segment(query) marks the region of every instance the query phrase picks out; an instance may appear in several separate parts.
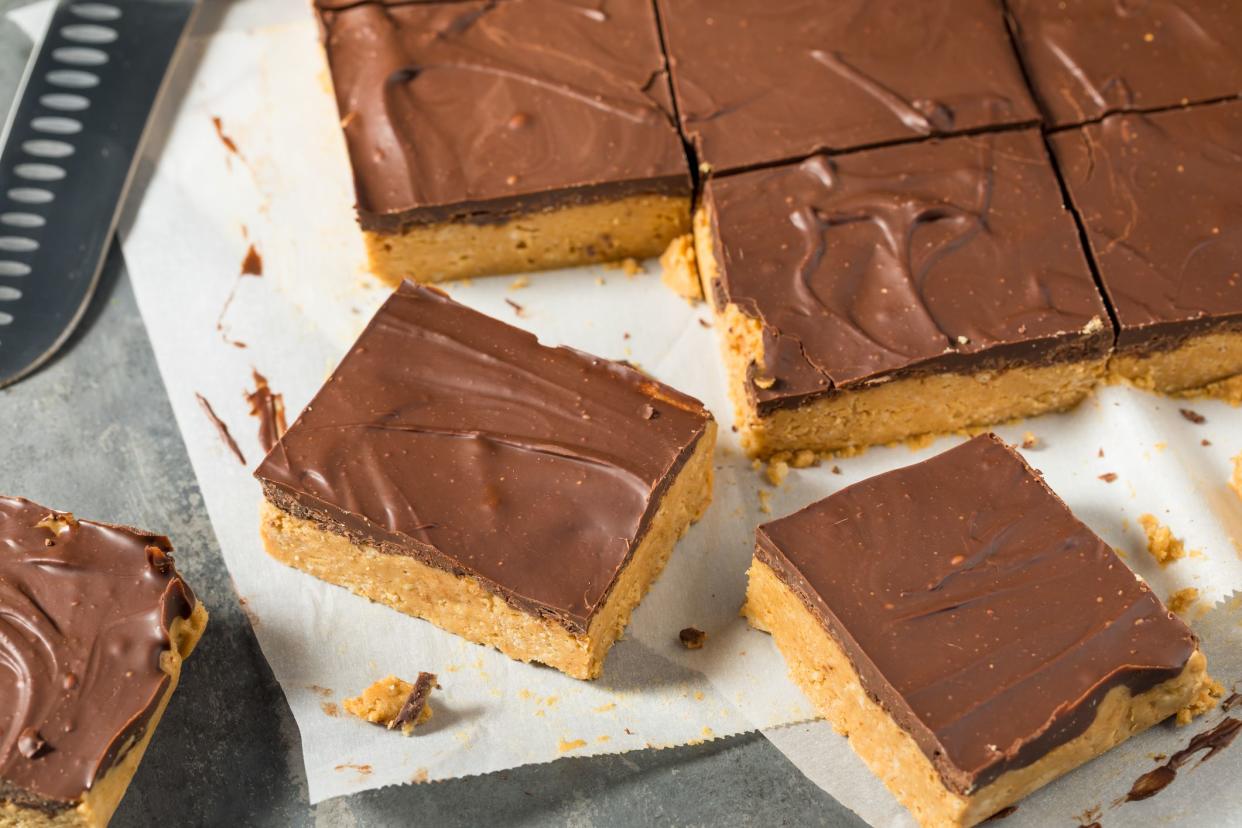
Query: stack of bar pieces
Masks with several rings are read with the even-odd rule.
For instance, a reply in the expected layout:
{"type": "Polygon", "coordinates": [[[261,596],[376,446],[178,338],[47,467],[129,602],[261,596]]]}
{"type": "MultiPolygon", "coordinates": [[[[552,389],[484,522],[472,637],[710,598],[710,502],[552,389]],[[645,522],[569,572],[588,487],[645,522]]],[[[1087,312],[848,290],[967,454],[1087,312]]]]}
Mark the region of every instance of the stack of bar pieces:
{"type": "Polygon", "coordinates": [[[169,539],[127,528],[90,522],[13,497],[0,497],[0,735],[0,825],[37,827],[105,826],[127,789],[178,682],[183,660],[191,654],[206,625],[207,613],[175,569],[169,539]]]}
{"type": "Polygon", "coordinates": [[[921,463],[864,480],[783,519],[759,526],[744,612],[754,625],[771,633],[796,684],[924,828],[975,825],[1058,777],[1193,703],[1206,681],[1206,662],[1195,635],[1131,572],[1106,543],[1078,520],[1022,458],[989,433],[921,463]]]}
{"type": "Polygon", "coordinates": [[[383,306],[329,380],[256,471],[265,491],[261,532],[269,554],[292,566],[521,660],[544,663],[579,679],[595,678],[635,607],[664,566],[674,545],[710,503],[715,422],[701,404],[629,367],[568,349],[543,346],[530,334],[455,303],[434,289],[404,283],[383,306]]]}

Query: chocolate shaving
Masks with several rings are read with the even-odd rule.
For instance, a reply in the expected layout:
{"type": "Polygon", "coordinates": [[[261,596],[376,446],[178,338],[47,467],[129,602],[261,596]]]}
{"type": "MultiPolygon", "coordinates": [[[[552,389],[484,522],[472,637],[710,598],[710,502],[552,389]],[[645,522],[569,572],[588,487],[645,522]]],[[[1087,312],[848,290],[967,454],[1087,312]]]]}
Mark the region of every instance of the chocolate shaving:
{"type": "Polygon", "coordinates": [[[1206,418],[1200,414],[1190,409],[1182,408],[1179,411],[1182,417],[1195,424],[1202,424],[1206,422],[1206,418]]]}
{"type": "Polygon", "coordinates": [[[704,645],[707,635],[704,631],[694,627],[689,627],[679,631],[679,640],[684,647],[692,650],[701,649],[704,645]]]}
{"type": "Polygon", "coordinates": [[[426,707],[432,689],[438,686],[436,674],[420,672],[417,678],[412,691],[396,717],[387,724],[388,729],[402,728],[407,725],[413,726],[417,725],[426,707]]]}
{"type": "Polygon", "coordinates": [[[247,465],[245,458],[226,424],[220,419],[207,399],[197,392],[195,395],[201,407],[215,427],[221,440],[243,466],[247,465]]]}
{"type": "Polygon", "coordinates": [[[250,406],[250,415],[259,419],[259,441],[265,453],[270,451],[283,435],[287,429],[286,413],[282,394],[272,392],[267,379],[257,371],[251,371],[256,390],[246,393],[246,398],[250,406]]]}
{"type": "Polygon", "coordinates": [[[19,735],[17,744],[18,750],[24,758],[31,759],[37,758],[44,751],[47,746],[46,742],[35,728],[31,727],[26,727],[19,735]]]}

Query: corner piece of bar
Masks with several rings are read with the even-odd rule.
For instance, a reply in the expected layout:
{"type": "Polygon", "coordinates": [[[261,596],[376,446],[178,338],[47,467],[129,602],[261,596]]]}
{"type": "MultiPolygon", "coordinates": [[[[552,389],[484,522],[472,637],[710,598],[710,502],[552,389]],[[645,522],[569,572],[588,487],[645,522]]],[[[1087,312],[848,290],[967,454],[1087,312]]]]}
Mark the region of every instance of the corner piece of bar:
{"type": "Polygon", "coordinates": [[[182,664],[197,644],[208,615],[175,568],[169,539],[129,528],[76,519],[21,498],[0,496],[0,707],[0,824],[45,828],[98,828],[107,824],[126,791],[179,680],[182,664]]]}
{"type": "Polygon", "coordinates": [[[837,451],[980,426],[1074,406],[1103,378],[1113,330],[1038,131],[1031,130],[950,138],[806,161],[709,180],[694,224],[696,259],[706,296],[712,298],[743,442],[750,453],[763,456],[782,451],[837,451]]]}
{"type": "Polygon", "coordinates": [[[626,366],[569,349],[543,346],[530,334],[456,303],[437,290],[406,283],[384,304],[329,380],[256,471],[265,493],[261,532],[267,551],[281,561],[519,660],[541,662],[581,679],[598,677],[605,656],[679,539],[710,502],[715,422],[700,403],[626,366]]]}
{"type": "Polygon", "coordinates": [[[652,3],[576,0],[466,0],[462,2],[346,3],[321,0],[317,4],[327,57],[354,176],[358,215],[374,273],[394,286],[405,278],[427,282],[659,255],[673,238],[689,230],[692,185],[685,151],[674,121],[672,96],[652,3]]]}
{"type": "Polygon", "coordinates": [[[994,435],[985,434],[921,463],[866,479],[790,516],[759,527],[744,612],[754,626],[771,633],[796,682],[863,760],[923,826],[971,826],[1188,705],[1205,680],[1206,663],[1196,637],[1046,485],[1039,474],[994,435]]]}
{"type": "Polygon", "coordinates": [[[1138,386],[1166,393],[1193,393],[1242,374],[1242,162],[1242,100],[1145,115],[1133,113],[1108,116],[1102,122],[1049,136],[1073,202],[1080,215],[1107,295],[1120,327],[1109,373],[1138,386]]]}

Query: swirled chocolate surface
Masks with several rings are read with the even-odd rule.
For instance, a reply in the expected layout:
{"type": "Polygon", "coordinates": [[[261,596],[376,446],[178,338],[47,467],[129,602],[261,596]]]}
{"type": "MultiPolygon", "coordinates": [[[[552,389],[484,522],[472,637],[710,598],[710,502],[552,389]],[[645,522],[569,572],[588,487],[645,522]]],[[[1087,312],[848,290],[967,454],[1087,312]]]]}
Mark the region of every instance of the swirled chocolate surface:
{"type": "Polygon", "coordinates": [[[1104,355],[1111,343],[1111,326],[1037,131],[991,133],[876,149],[835,157],[815,156],[801,163],[714,178],[704,188],[720,271],[716,301],[734,303],[764,326],[765,364],[758,366],[750,389],[761,410],[801,404],[817,396],[917,372],[983,370],[1104,355]]]}
{"type": "Polygon", "coordinates": [[[1242,11],[1234,0],[1006,0],[1016,41],[1034,90],[1052,126],[1079,124],[1118,111],[1161,108],[1242,94],[1242,11]]]}
{"type": "Polygon", "coordinates": [[[170,680],[160,667],[161,654],[170,648],[169,627],[175,618],[189,618],[196,598],[174,568],[169,539],[123,527],[83,521],[16,497],[0,497],[0,800],[49,811],[73,807],[143,733],[170,680]]]}
{"type": "Polygon", "coordinates": [[[320,521],[327,529],[460,575],[467,574],[517,607],[555,619],[571,630],[582,631],[603,603],[659,505],[662,494],[703,437],[711,417],[701,404],[626,366],[567,349],[543,346],[530,334],[458,304],[436,290],[406,283],[385,303],[329,380],[256,471],[270,501],[296,515],[320,521]]]}
{"type": "Polygon", "coordinates": [[[1053,134],[1050,139],[1073,201],[1082,218],[1103,285],[1119,324],[1117,348],[1127,352],[1175,347],[1191,335],[1219,329],[1242,330],[1242,102],[1228,102],[1148,115],[1128,114],[1109,116],[1100,123],[1053,134]]]}
{"type": "Polygon", "coordinates": [[[808,156],[818,151],[834,151],[996,126],[1037,122],[1038,113],[1025,84],[998,4],[990,0],[955,0],[951,3],[915,3],[901,0],[660,0],[659,6],[683,131],[715,172],[808,156]]]}
{"type": "Polygon", "coordinates": [[[965,795],[1010,770],[1026,766],[1087,730],[1105,693],[1120,685],[1137,694],[1179,674],[1197,647],[1197,639],[1087,526],[1078,521],[1035,471],[993,435],[982,435],[924,462],[870,478],[757,530],[757,554],[798,596],[846,652],[868,694],[918,743],[949,789],[965,795]]]}
{"type": "Polygon", "coordinates": [[[618,0],[473,0],[447,3],[320,3],[320,16],[332,77],[354,173],[360,219],[365,228],[393,232],[412,224],[450,220],[492,222],[544,208],[644,193],[690,194],[689,170],[676,126],[654,9],[649,3],[618,0]]]}

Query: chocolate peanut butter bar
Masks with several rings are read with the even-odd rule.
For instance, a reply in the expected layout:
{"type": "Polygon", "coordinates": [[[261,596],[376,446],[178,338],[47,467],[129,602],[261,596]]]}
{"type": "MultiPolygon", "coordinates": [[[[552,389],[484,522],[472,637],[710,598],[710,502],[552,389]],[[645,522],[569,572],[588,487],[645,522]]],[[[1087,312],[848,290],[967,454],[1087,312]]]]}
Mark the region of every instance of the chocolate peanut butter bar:
{"type": "Polygon", "coordinates": [[[717,174],[762,164],[799,159],[820,151],[838,151],[998,126],[1037,123],[1040,114],[1030,97],[1008,35],[1000,5],[992,0],[957,0],[951,3],[915,3],[897,0],[660,0],[659,7],[681,124],[707,169],[717,174]]]}
{"type": "Polygon", "coordinates": [[[1118,111],[1159,109],[1236,96],[1242,93],[1242,18],[1235,0],[1153,0],[1149,2],[1120,2],[1116,0],[1005,0],[1016,42],[1033,88],[1051,126],[1081,124],[1118,111]]]}
{"type": "Polygon", "coordinates": [[[1051,141],[1073,202],[1081,216],[1102,283],[1118,323],[1116,351],[1111,363],[1112,374],[1141,386],[1164,392],[1191,391],[1242,373],[1242,102],[1234,101],[1145,115],[1135,113],[1109,116],[1100,123],[1052,134],[1051,141]]]}
{"type": "Polygon", "coordinates": [[[0,826],[105,826],[126,791],[179,680],[182,662],[197,645],[208,615],[175,568],[169,539],[128,528],[80,520],[20,498],[0,496],[0,826]]]}
{"type": "Polygon", "coordinates": [[[467,2],[327,2],[318,2],[325,46],[355,180],[358,214],[375,274],[395,285],[405,277],[424,282],[656,255],[689,227],[691,186],[687,161],[676,125],[654,8],[648,3],[622,0],[471,0],[467,2]]]}
{"type": "Polygon", "coordinates": [[[971,826],[1188,705],[1204,682],[1206,663],[1195,636],[1124,564],[1105,542],[1078,520],[1021,457],[989,433],[926,461],[864,480],[787,517],[759,527],[744,611],[752,624],[771,633],[794,679],[854,750],[923,826],[971,826]]]}
{"type": "Polygon", "coordinates": [[[755,455],[801,450],[833,451],[992,423],[1069,407],[1081,400],[1104,374],[1112,328],[1038,132],[1031,130],[994,133],[876,149],[709,179],[695,223],[696,260],[706,295],[713,300],[744,446],[755,455]]]}
{"type": "Polygon", "coordinates": [[[385,303],[335,372],[255,473],[266,491],[261,533],[268,552],[281,561],[522,661],[539,661],[578,678],[594,678],[637,604],[662,569],[676,541],[702,513],[710,499],[715,422],[700,403],[626,366],[567,349],[542,346],[532,335],[460,305],[435,290],[406,283],[385,303]]]}

